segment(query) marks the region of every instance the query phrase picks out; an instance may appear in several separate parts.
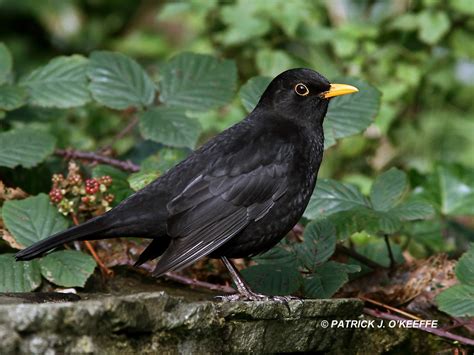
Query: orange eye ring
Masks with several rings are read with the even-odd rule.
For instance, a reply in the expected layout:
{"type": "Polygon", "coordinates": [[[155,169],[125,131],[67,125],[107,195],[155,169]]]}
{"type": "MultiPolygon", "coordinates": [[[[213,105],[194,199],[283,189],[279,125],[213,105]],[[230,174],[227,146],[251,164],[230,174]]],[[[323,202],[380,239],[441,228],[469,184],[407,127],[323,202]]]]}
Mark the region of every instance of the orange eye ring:
{"type": "Polygon", "coordinates": [[[309,90],[306,85],[303,84],[303,83],[299,83],[295,85],[294,89],[296,93],[300,96],[307,96],[309,94],[309,90]]]}

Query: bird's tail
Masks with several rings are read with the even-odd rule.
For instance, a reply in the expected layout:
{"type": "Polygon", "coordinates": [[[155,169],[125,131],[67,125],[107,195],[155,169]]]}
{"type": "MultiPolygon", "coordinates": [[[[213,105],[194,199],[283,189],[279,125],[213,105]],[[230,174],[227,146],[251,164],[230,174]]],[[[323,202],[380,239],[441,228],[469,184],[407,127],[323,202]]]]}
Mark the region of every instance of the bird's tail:
{"type": "MultiPolygon", "coordinates": [[[[75,226],[71,228],[53,235],[30,246],[17,253],[15,257],[17,261],[24,261],[33,259],[41,256],[48,251],[65,243],[80,240],[101,239],[99,238],[94,238],[95,234],[106,232],[110,229],[110,226],[104,221],[103,216],[99,216],[88,221],[80,225],[75,226]]],[[[111,236],[103,236],[106,238],[111,236]]]]}

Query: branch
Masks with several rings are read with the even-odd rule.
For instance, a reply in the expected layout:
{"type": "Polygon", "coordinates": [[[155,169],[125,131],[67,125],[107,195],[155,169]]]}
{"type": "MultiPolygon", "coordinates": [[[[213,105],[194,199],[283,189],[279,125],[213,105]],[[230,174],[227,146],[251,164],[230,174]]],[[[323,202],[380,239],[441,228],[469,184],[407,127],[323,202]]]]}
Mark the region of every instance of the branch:
{"type": "Polygon", "coordinates": [[[93,152],[86,152],[70,149],[65,150],[61,149],[56,149],[54,154],[58,156],[63,157],[66,159],[77,159],[90,161],[104,164],[112,166],[120,169],[125,171],[136,172],[140,170],[140,167],[129,160],[125,161],[120,160],[101,155],[93,152]]]}
{"type": "MultiPolygon", "coordinates": [[[[429,333],[461,343],[467,345],[474,346],[474,340],[458,335],[454,334],[442,329],[427,327],[420,326],[420,327],[415,329],[422,330],[429,333]]],[[[406,321],[407,319],[384,312],[367,308],[364,308],[364,313],[365,313],[374,317],[382,319],[391,320],[402,321],[406,321]]]]}
{"type": "Polygon", "coordinates": [[[99,149],[99,152],[104,152],[112,148],[113,143],[118,141],[128,134],[137,125],[139,121],[139,118],[136,114],[131,117],[131,119],[127,125],[119,132],[115,135],[111,143],[99,149]]]}

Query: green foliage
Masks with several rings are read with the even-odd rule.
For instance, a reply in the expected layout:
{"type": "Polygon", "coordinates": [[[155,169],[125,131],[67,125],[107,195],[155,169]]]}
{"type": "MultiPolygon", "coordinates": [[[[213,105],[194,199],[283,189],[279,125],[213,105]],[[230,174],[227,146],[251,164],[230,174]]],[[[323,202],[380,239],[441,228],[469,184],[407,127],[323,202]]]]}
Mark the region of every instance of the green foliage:
{"type": "Polygon", "coordinates": [[[194,148],[201,132],[201,128],[198,121],[187,116],[183,108],[175,107],[158,107],[143,113],[140,118],[140,130],[143,137],[151,140],[165,144],[171,147],[187,147],[194,148]]]}
{"type": "Polygon", "coordinates": [[[16,262],[13,254],[6,253],[8,254],[0,254],[0,292],[29,292],[39,287],[41,283],[41,278],[40,269],[37,261],[24,262],[20,263],[16,262]]]}
{"type": "Polygon", "coordinates": [[[29,100],[31,104],[43,107],[49,107],[66,108],[80,106],[88,102],[90,98],[87,88],[87,82],[86,73],[88,62],[86,58],[78,55],[67,57],[59,57],[52,60],[46,65],[35,70],[25,77],[21,79],[20,85],[28,89],[29,95],[29,100]]]}
{"type": "Polygon", "coordinates": [[[78,251],[70,250],[64,250],[51,253],[39,260],[42,275],[49,281],[57,285],[65,287],[84,287],[87,280],[94,271],[96,264],[93,258],[87,254],[78,251]]]}
{"type": "Polygon", "coordinates": [[[131,187],[127,179],[128,175],[124,172],[110,166],[106,165],[99,165],[93,169],[92,173],[92,177],[109,176],[113,179],[113,183],[109,189],[109,192],[115,196],[114,204],[117,204],[129,196],[134,192],[131,187]]]}
{"type": "Polygon", "coordinates": [[[135,61],[120,53],[116,53],[105,51],[96,51],[90,54],[90,64],[87,70],[87,75],[91,81],[89,88],[94,99],[105,106],[116,109],[125,109],[129,107],[135,107],[139,108],[148,106],[153,102],[155,95],[155,85],[141,66],[135,61]]]}
{"type": "Polygon", "coordinates": [[[466,316],[470,317],[474,317],[474,248],[474,244],[471,244],[470,248],[459,260],[456,266],[455,271],[458,280],[460,284],[453,286],[448,289],[443,291],[436,297],[436,301],[440,309],[441,310],[453,316],[460,317],[466,316]]]}
{"type": "Polygon", "coordinates": [[[210,56],[191,53],[183,53],[173,58],[165,65],[160,74],[161,79],[159,83],[160,95],[160,100],[168,106],[178,107],[194,111],[207,111],[213,108],[219,107],[227,103],[232,99],[236,85],[237,73],[235,63],[230,60],[219,60],[210,56]]]}
{"type": "Polygon", "coordinates": [[[51,235],[66,229],[68,224],[65,218],[59,214],[57,210],[51,205],[48,196],[44,194],[20,200],[6,201],[2,209],[2,217],[6,226],[17,242],[24,247],[29,246],[38,241],[46,238],[51,235]]]}
{"type": "Polygon", "coordinates": [[[55,141],[54,137],[47,133],[26,128],[0,133],[0,166],[3,166],[13,168],[20,165],[26,168],[30,168],[35,166],[42,161],[54,151],[55,141]]]}

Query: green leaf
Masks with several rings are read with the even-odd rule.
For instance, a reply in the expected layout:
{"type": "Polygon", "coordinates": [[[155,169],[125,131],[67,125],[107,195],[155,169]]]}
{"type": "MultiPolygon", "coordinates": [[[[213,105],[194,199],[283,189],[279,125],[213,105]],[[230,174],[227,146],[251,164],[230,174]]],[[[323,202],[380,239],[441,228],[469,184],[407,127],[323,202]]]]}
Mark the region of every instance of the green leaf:
{"type": "Polygon", "coordinates": [[[239,96],[242,103],[245,109],[249,112],[253,110],[257,104],[261,96],[267,87],[270,83],[272,79],[268,77],[262,76],[257,76],[248,80],[241,88],[239,92],[239,96]]]}
{"type": "Polygon", "coordinates": [[[398,203],[407,188],[407,178],[405,173],[395,168],[391,168],[391,169],[378,176],[374,182],[371,189],[370,196],[371,202],[374,208],[375,209],[381,211],[387,211],[398,203]]]}
{"type": "Polygon", "coordinates": [[[474,287],[474,243],[471,243],[470,248],[459,260],[456,266],[455,271],[456,275],[458,279],[462,284],[466,284],[474,287]]]}
{"type": "Polygon", "coordinates": [[[92,274],[96,266],[96,263],[92,257],[79,251],[71,250],[63,250],[49,254],[39,260],[42,275],[49,281],[57,285],[65,287],[84,287],[87,280],[92,274]]]}
{"type": "Polygon", "coordinates": [[[41,276],[39,266],[36,260],[25,262],[17,262],[14,257],[14,254],[0,254],[0,292],[30,292],[39,287],[41,283],[41,276]]]}
{"type": "Polygon", "coordinates": [[[201,132],[201,126],[197,120],[186,116],[185,112],[182,108],[162,107],[157,107],[145,112],[140,116],[139,128],[143,137],[173,147],[187,147],[194,148],[201,132]]]}
{"type": "Polygon", "coordinates": [[[344,285],[348,280],[348,276],[346,271],[346,267],[339,263],[332,261],[326,263],[319,266],[313,274],[306,278],[304,278],[304,293],[306,297],[317,298],[329,298],[336,293],[338,289],[344,285]]]}
{"type": "Polygon", "coordinates": [[[95,100],[104,105],[111,108],[120,110],[132,107],[140,108],[151,105],[155,97],[155,85],[143,68],[134,60],[120,53],[116,53],[107,51],[94,51],[90,56],[90,61],[87,74],[91,81],[89,88],[95,100]]]}
{"type": "Polygon", "coordinates": [[[436,167],[435,173],[429,176],[428,180],[418,192],[417,197],[431,202],[437,206],[442,214],[451,216],[462,215],[474,215],[474,171],[461,166],[451,165],[440,165],[436,167]]]}
{"type": "MultiPolygon", "coordinates": [[[[383,266],[388,267],[390,266],[390,259],[388,250],[384,240],[376,239],[369,243],[361,246],[355,247],[357,252],[374,261],[383,266]]],[[[400,264],[405,262],[403,255],[401,247],[395,243],[391,243],[391,247],[394,257],[395,261],[400,264]]],[[[357,260],[353,262],[358,263],[357,260]]]]}
{"type": "Polygon", "coordinates": [[[66,229],[68,226],[68,222],[57,210],[51,203],[47,194],[39,194],[39,195],[21,200],[11,200],[4,203],[2,210],[2,214],[4,222],[8,230],[19,244],[28,247],[34,243],[66,229]]]}
{"type": "Polygon", "coordinates": [[[237,75],[237,71],[235,63],[229,60],[220,60],[208,55],[189,53],[183,53],[171,59],[161,71],[161,79],[159,83],[160,93],[160,100],[164,103],[169,106],[179,107],[193,111],[205,111],[225,105],[232,100],[236,85],[237,75]]]}
{"type": "Polygon", "coordinates": [[[295,254],[285,249],[280,245],[278,245],[266,252],[257,256],[253,260],[260,264],[286,265],[285,266],[295,265],[296,261],[295,254]]]}
{"type": "Polygon", "coordinates": [[[428,44],[432,45],[437,43],[448,31],[450,27],[450,22],[449,18],[445,12],[438,11],[434,12],[430,10],[425,10],[419,15],[418,19],[419,29],[418,36],[420,40],[428,44]]]}
{"type": "Polygon", "coordinates": [[[440,310],[449,314],[455,317],[470,317],[474,316],[474,286],[470,285],[455,285],[443,291],[436,296],[436,301],[440,310]]]}
{"type": "Polygon", "coordinates": [[[395,207],[390,210],[390,214],[395,217],[401,220],[409,221],[414,220],[425,219],[431,217],[435,212],[433,208],[429,203],[422,201],[408,201],[402,203],[395,207]]]}
{"type": "Polygon", "coordinates": [[[113,203],[113,205],[116,205],[123,200],[129,196],[134,193],[129,184],[128,179],[128,175],[124,172],[108,165],[99,165],[94,168],[92,172],[92,176],[96,178],[98,177],[107,175],[111,177],[113,181],[111,186],[109,187],[108,191],[115,196],[113,203]]]}
{"type": "Polygon", "coordinates": [[[80,106],[88,102],[90,98],[87,86],[87,80],[86,73],[88,60],[80,55],[75,55],[68,57],[59,57],[52,60],[46,65],[35,70],[21,80],[20,84],[28,89],[29,93],[29,99],[32,104],[44,107],[49,107],[66,108],[80,106]]]}
{"type": "Polygon", "coordinates": [[[264,264],[258,265],[251,266],[243,270],[242,273],[245,279],[255,291],[263,293],[267,295],[290,295],[299,289],[302,283],[302,279],[301,275],[295,267],[271,264],[264,264]]]}
{"type": "Polygon", "coordinates": [[[336,246],[336,231],[334,225],[329,220],[325,219],[311,222],[306,227],[304,233],[304,243],[298,244],[296,245],[296,249],[298,257],[302,262],[304,266],[310,270],[314,270],[318,268],[318,265],[323,263],[329,259],[334,253],[336,246]]]}
{"type": "Polygon", "coordinates": [[[27,97],[25,89],[16,85],[0,85],[0,110],[5,110],[7,111],[16,109],[22,106],[26,103],[26,97],[27,97]]]}
{"type": "Polygon", "coordinates": [[[315,219],[319,217],[330,215],[337,212],[344,211],[359,207],[367,207],[368,203],[366,199],[356,187],[333,180],[329,179],[318,179],[315,190],[304,213],[304,217],[308,219],[315,219]]]}
{"type": "Polygon", "coordinates": [[[23,128],[1,133],[0,134],[0,166],[3,166],[13,168],[20,165],[26,168],[34,167],[53,153],[55,145],[55,138],[47,133],[29,128],[23,128]]]}
{"type": "Polygon", "coordinates": [[[450,0],[449,4],[454,10],[459,12],[459,13],[467,15],[474,15],[474,7],[471,0],[450,0]]]}
{"type": "Polygon", "coordinates": [[[131,174],[127,179],[130,186],[134,191],[137,191],[142,189],[152,182],[157,179],[160,175],[158,172],[136,172],[138,173],[131,174]]]}
{"type": "MultiPolygon", "coordinates": [[[[381,95],[380,91],[374,87],[363,81],[350,78],[339,78],[333,82],[337,82],[353,85],[359,89],[358,93],[336,97],[331,100],[327,114],[323,125],[324,129],[325,135],[333,137],[337,139],[345,137],[359,133],[365,130],[372,122],[379,110],[381,95]]],[[[325,142],[325,149],[327,149],[333,142],[325,142]]]]}
{"type": "Polygon", "coordinates": [[[13,65],[13,62],[11,54],[9,50],[5,45],[4,43],[0,42],[0,84],[2,84],[6,82],[8,78],[11,73],[13,65]]]}
{"type": "Polygon", "coordinates": [[[262,49],[257,52],[256,63],[260,74],[267,76],[274,77],[278,75],[289,68],[294,67],[294,64],[291,57],[284,51],[280,50],[262,49]]]}

